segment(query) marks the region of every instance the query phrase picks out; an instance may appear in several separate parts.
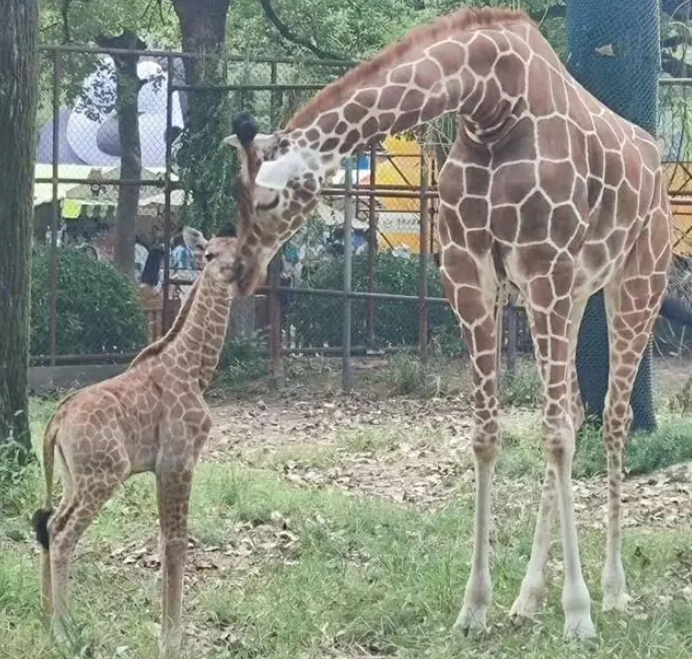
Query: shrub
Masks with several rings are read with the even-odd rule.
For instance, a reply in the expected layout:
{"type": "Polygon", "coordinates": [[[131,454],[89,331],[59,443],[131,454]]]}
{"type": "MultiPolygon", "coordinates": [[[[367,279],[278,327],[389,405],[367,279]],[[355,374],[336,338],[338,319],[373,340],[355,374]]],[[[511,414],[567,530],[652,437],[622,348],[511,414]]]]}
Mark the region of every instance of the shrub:
{"type": "MultiPolygon", "coordinates": [[[[637,432],[632,434],[625,445],[624,454],[624,467],[627,473],[633,475],[650,473],[677,464],[692,460],[692,430],[688,420],[681,418],[671,418],[662,420],[659,428],[652,433],[637,432]]],[[[606,462],[606,452],[603,439],[603,432],[601,428],[586,424],[579,433],[577,440],[574,473],[576,477],[586,477],[605,474],[607,469],[606,462]]]]}
{"type": "MultiPolygon", "coordinates": [[[[58,251],[57,322],[56,350],[58,354],[91,354],[134,351],[143,347],[147,341],[146,316],[138,301],[136,287],[130,280],[109,263],[96,260],[79,250],[62,248],[58,251]]],[[[31,355],[49,354],[50,300],[50,256],[48,250],[36,249],[33,255],[31,293],[32,300],[30,342],[31,355]]]]}
{"type": "MultiPolygon", "coordinates": [[[[320,346],[324,345],[337,346],[342,345],[342,333],[343,301],[339,298],[305,295],[294,295],[291,300],[288,315],[288,322],[294,325],[300,342],[306,345],[320,346]]],[[[415,345],[418,341],[418,300],[405,301],[376,301],[375,322],[375,337],[379,345],[415,345]]],[[[376,257],[375,272],[376,292],[417,296],[419,288],[419,259],[398,257],[389,252],[381,252],[376,257]]],[[[343,258],[334,258],[319,264],[316,270],[301,283],[303,287],[334,290],[339,291],[343,289],[343,258]]],[[[458,325],[448,304],[429,305],[428,314],[431,335],[457,336],[457,346],[461,343],[458,325]]],[[[352,306],[352,345],[364,345],[366,338],[367,301],[363,300],[354,300],[352,306]]],[[[352,290],[365,292],[367,288],[367,254],[353,256],[352,275],[352,290]]],[[[428,289],[430,297],[444,297],[439,271],[431,265],[428,270],[428,289]]]]}

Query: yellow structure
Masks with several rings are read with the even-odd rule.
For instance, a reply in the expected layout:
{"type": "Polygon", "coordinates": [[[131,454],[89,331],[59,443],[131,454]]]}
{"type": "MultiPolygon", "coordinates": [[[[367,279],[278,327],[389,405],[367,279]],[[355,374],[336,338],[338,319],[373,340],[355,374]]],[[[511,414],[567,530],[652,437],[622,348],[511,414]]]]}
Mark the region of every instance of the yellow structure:
{"type": "Polygon", "coordinates": [[[685,162],[665,164],[664,169],[668,182],[668,189],[671,195],[671,202],[674,218],[674,254],[683,257],[692,257],[692,163],[685,162]]]}
{"type": "MultiPolygon", "coordinates": [[[[414,253],[419,253],[420,211],[420,198],[396,198],[383,196],[378,198],[379,222],[380,235],[378,239],[382,248],[406,246],[414,253]]],[[[376,185],[381,186],[395,185],[402,186],[410,186],[415,192],[421,184],[421,166],[423,150],[417,139],[398,136],[392,136],[385,139],[383,145],[385,154],[378,157],[376,168],[376,185]]],[[[663,167],[668,181],[668,189],[671,193],[671,201],[674,217],[674,252],[679,256],[692,257],[692,162],[668,163],[663,167]]],[[[435,227],[431,226],[433,246],[436,242],[435,227]]],[[[361,184],[369,184],[369,176],[361,180],[361,184]]]]}
{"type": "MultiPolygon", "coordinates": [[[[420,210],[420,198],[409,198],[378,196],[378,224],[380,233],[378,240],[382,248],[407,246],[414,254],[419,252],[420,210]]],[[[399,136],[390,136],[384,140],[383,145],[385,154],[378,157],[376,165],[375,181],[377,186],[410,186],[412,192],[417,192],[421,183],[421,170],[422,148],[416,139],[399,136]]],[[[360,183],[369,184],[369,176],[366,176],[360,183]]]]}

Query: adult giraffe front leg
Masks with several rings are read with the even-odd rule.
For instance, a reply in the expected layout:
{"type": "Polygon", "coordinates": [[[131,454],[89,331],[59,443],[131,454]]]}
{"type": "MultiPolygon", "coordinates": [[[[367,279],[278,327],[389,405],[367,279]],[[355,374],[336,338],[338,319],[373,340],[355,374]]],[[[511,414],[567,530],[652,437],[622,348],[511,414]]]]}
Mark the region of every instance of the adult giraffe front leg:
{"type": "Polygon", "coordinates": [[[492,260],[489,254],[480,258],[456,244],[442,243],[442,269],[446,292],[463,330],[471,358],[474,386],[474,426],[472,444],[475,465],[476,491],[473,558],[462,607],[454,627],[458,630],[477,633],[485,630],[492,589],[489,565],[490,528],[494,471],[500,445],[498,414],[496,362],[497,346],[494,308],[496,301],[497,291],[492,260]]]}

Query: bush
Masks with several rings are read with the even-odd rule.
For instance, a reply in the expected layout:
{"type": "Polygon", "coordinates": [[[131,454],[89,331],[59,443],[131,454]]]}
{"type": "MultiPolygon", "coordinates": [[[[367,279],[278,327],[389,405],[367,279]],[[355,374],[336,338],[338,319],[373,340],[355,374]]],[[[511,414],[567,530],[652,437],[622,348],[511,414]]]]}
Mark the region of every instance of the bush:
{"type": "MultiPolygon", "coordinates": [[[[631,475],[646,474],[692,460],[692,429],[687,418],[670,418],[662,421],[659,428],[652,433],[637,432],[632,434],[625,445],[624,454],[624,470],[631,475]]],[[[585,423],[577,438],[574,475],[579,478],[605,474],[607,470],[606,455],[602,429],[585,423]]]]}
{"type": "MultiPolygon", "coordinates": [[[[134,351],[142,348],[147,343],[147,330],[145,314],[138,301],[136,288],[133,283],[113,266],[105,261],[97,261],[82,251],[62,247],[58,252],[57,323],[56,349],[58,354],[91,354],[134,351]]],[[[31,316],[30,349],[32,355],[42,355],[50,353],[50,256],[48,250],[36,249],[33,254],[31,292],[32,302],[31,316]]]]}
{"type": "MultiPolygon", "coordinates": [[[[295,326],[298,339],[304,345],[320,346],[324,345],[337,346],[342,345],[342,333],[343,301],[339,298],[305,295],[294,295],[291,300],[287,317],[289,322],[295,326]]],[[[376,301],[375,322],[375,337],[379,345],[415,345],[418,341],[418,300],[406,301],[376,301]]],[[[380,252],[376,257],[375,272],[376,292],[417,296],[419,288],[419,259],[398,257],[389,252],[380,252]]],[[[339,291],[343,289],[343,258],[335,258],[320,263],[314,272],[302,282],[302,287],[334,290],[339,291]]],[[[448,304],[429,305],[428,316],[431,335],[457,336],[457,346],[461,341],[457,322],[448,304]]],[[[365,300],[354,300],[352,306],[352,345],[365,345],[366,336],[367,304],[365,300]]],[[[353,256],[352,275],[352,290],[365,292],[367,288],[367,254],[353,256]]],[[[443,288],[438,270],[431,265],[428,270],[428,289],[430,297],[444,297],[443,288]]]]}

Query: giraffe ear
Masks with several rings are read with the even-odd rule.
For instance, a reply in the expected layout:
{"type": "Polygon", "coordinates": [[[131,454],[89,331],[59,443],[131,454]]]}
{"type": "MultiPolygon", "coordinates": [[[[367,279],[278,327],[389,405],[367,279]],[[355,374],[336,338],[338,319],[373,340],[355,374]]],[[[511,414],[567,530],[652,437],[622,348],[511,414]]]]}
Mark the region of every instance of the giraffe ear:
{"type": "Polygon", "coordinates": [[[290,151],[273,161],[264,161],[257,172],[255,183],[259,186],[278,191],[283,190],[287,185],[288,181],[299,176],[305,172],[308,168],[303,158],[296,152],[290,151]]]}
{"type": "Polygon", "coordinates": [[[191,227],[185,227],[183,230],[183,239],[186,245],[197,254],[200,252],[204,255],[204,251],[207,247],[208,240],[205,238],[203,233],[191,227]]]}
{"type": "Polygon", "coordinates": [[[232,134],[226,137],[222,140],[222,144],[233,147],[240,150],[243,146],[254,146],[262,149],[266,144],[274,139],[274,135],[268,134],[270,135],[258,133],[251,140],[244,142],[241,139],[237,134],[232,134]]]}

